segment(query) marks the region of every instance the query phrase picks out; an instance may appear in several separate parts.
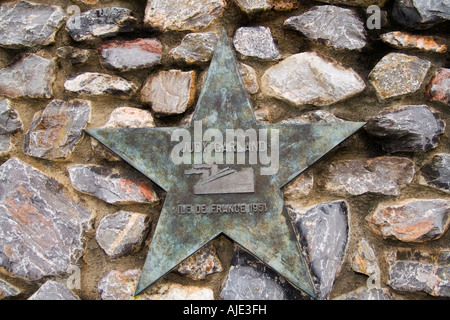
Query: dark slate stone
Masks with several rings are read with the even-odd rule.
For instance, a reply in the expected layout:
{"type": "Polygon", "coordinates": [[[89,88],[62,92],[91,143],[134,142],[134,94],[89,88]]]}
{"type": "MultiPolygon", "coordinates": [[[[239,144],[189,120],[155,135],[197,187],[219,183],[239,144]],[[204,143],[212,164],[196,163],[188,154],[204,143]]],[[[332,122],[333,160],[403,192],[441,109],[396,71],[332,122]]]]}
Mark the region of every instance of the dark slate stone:
{"type": "Polygon", "coordinates": [[[393,8],[392,15],[396,22],[407,27],[414,27],[419,28],[428,27],[440,22],[447,20],[450,20],[450,0],[396,0],[393,8]]]}
{"type": "Polygon", "coordinates": [[[432,160],[424,165],[421,170],[421,175],[423,179],[424,184],[428,185],[435,188],[448,192],[450,192],[450,154],[446,153],[442,153],[440,154],[436,154],[432,159],[432,160]]]}

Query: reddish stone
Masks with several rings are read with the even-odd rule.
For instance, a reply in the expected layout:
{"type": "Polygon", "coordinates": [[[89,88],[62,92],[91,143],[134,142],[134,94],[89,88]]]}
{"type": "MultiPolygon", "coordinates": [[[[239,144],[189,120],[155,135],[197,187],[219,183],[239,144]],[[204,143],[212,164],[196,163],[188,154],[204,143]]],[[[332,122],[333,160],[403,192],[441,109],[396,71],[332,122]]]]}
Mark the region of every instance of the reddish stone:
{"type": "Polygon", "coordinates": [[[430,100],[436,101],[440,101],[447,104],[450,104],[450,69],[442,68],[436,72],[434,76],[430,81],[427,87],[427,95],[430,100]]]}

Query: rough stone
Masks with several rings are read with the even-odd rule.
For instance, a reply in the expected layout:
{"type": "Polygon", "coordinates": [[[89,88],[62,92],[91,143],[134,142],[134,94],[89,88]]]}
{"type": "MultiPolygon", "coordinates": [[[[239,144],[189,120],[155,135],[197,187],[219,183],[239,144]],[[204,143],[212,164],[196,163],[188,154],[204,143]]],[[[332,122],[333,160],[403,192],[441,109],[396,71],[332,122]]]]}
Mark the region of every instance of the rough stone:
{"type": "Polygon", "coordinates": [[[419,181],[419,183],[436,188],[445,192],[450,193],[450,154],[446,153],[441,153],[433,156],[432,160],[424,165],[421,169],[421,175],[419,181]]]}
{"type": "Polygon", "coordinates": [[[442,68],[437,70],[435,74],[428,84],[427,89],[427,96],[429,100],[435,101],[439,101],[444,103],[450,106],[450,69],[442,68]]]}
{"type": "Polygon", "coordinates": [[[263,107],[255,110],[254,111],[255,116],[257,121],[260,123],[270,123],[271,115],[270,116],[270,111],[268,108],[264,107],[263,107]]]}
{"type": "Polygon", "coordinates": [[[417,57],[399,53],[389,53],[380,60],[369,75],[370,81],[375,89],[378,96],[381,100],[396,97],[397,97],[416,92],[421,86],[431,66],[430,62],[417,57]]]}
{"type": "Polygon", "coordinates": [[[12,108],[9,100],[0,98],[0,135],[10,134],[14,134],[23,130],[23,126],[22,121],[17,111],[12,108]]]}
{"type": "Polygon", "coordinates": [[[395,252],[388,254],[387,259],[389,266],[389,278],[388,285],[395,290],[407,292],[425,292],[430,295],[441,297],[450,297],[450,251],[445,249],[438,251],[420,251],[404,250],[395,252]]]}
{"type": "Polygon", "coordinates": [[[362,287],[355,290],[339,296],[332,300],[395,300],[391,294],[388,289],[382,288],[377,289],[377,288],[370,289],[366,287],[362,287]]]}
{"type": "Polygon", "coordinates": [[[446,20],[450,20],[450,0],[396,0],[392,11],[392,15],[395,21],[403,26],[419,28],[425,28],[446,20]]]}
{"type": "Polygon", "coordinates": [[[155,75],[150,76],[146,81],[141,91],[141,101],[145,103],[151,104],[153,111],[158,114],[167,115],[183,114],[194,103],[195,97],[195,92],[197,77],[195,71],[184,72],[180,70],[170,70],[168,71],[162,71],[155,75]]]}
{"type": "Polygon", "coordinates": [[[215,250],[210,246],[206,246],[190,257],[181,263],[177,268],[177,272],[190,278],[194,280],[201,280],[205,279],[208,275],[219,272],[223,271],[223,268],[218,257],[217,256],[215,250]]]}
{"type": "Polygon", "coordinates": [[[33,47],[41,45],[45,46],[54,42],[56,33],[60,28],[67,16],[61,7],[33,3],[25,1],[19,1],[4,4],[0,6],[0,46],[12,49],[19,49],[29,47],[33,47]]]}
{"type": "Polygon", "coordinates": [[[0,167],[0,265],[15,275],[28,278],[32,280],[37,280],[43,277],[62,274],[66,272],[70,266],[76,265],[84,250],[84,235],[90,227],[92,213],[75,199],[66,187],[34,168],[16,158],[11,158],[0,167]]]}
{"type": "Polygon", "coordinates": [[[242,27],[237,30],[234,36],[233,43],[236,50],[243,58],[256,58],[264,60],[277,60],[281,58],[281,56],[275,43],[269,28],[262,26],[257,26],[255,27],[242,27]]]}
{"type": "Polygon", "coordinates": [[[296,289],[292,286],[283,278],[247,252],[237,247],[234,254],[228,276],[223,286],[220,296],[225,300],[310,300],[309,296],[296,289]]]}
{"type": "Polygon", "coordinates": [[[346,121],[337,117],[330,112],[323,110],[315,110],[303,114],[299,117],[291,118],[281,121],[280,123],[293,124],[295,123],[300,124],[322,123],[326,124],[333,123],[342,123],[346,121]]]}
{"type": "Polygon", "coordinates": [[[71,155],[76,145],[81,139],[83,135],[83,131],[90,119],[91,105],[89,101],[83,100],[72,100],[68,101],[54,100],[43,110],[35,114],[29,131],[26,135],[24,149],[25,153],[32,156],[49,160],[64,159],[71,155]]]}
{"type": "Polygon", "coordinates": [[[414,162],[406,158],[385,156],[376,158],[337,161],[330,164],[326,169],[319,182],[326,190],[343,195],[359,195],[367,193],[374,193],[386,195],[399,195],[401,190],[412,182],[415,174],[415,166],[414,162]]]}
{"type": "MultiPolygon", "coordinates": [[[[137,269],[123,271],[113,270],[109,272],[99,281],[98,286],[98,290],[101,295],[101,300],[134,300],[134,292],[140,277],[141,270],[137,269]]],[[[143,294],[137,298],[142,299],[143,294]]]]}
{"type": "Polygon", "coordinates": [[[260,86],[259,85],[258,78],[255,69],[254,69],[250,66],[242,63],[238,63],[238,68],[246,89],[248,93],[252,94],[256,94],[259,90],[260,86]]]}
{"type": "Polygon", "coordinates": [[[66,28],[72,38],[76,41],[86,41],[93,40],[97,38],[104,38],[114,36],[119,33],[130,32],[136,27],[137,20],[132,16],[132,12],[127,8],[110,7],[104,8],[95,9],[84,12],[79,15],[74,15],[67,21],[66,28]]]}
{"type": "Polygon", "coordinates": [[[249,15],[253,15],[264,11],[268,11],[273,9],[277,11],[286,11],[298,8],[299,4],[297,0],[235,0],[240,9],[244,12],[249,15]]]}
{"type": "Polygon", "coordinates": [[[149,0],[146,8],[144,22],[146,25],[166,31],[170,30],[177,31],[189,30],[194,31],[207,27],[209,25],[221,16],[226,4],[225,0],[149,0]]]}
{"type": "Polygon", "coordinates": [[[63,300],[80,300],[78,296],[76,296],[73,292],[68,289],[66,285],[55,281],[50,280],[40,287],[39,290],[34,293],[28,300],[50,300],[54,301],[63,300]]]}
{"type": "Polygon", "coordinates": [[[372,5],[376,5],[383,8],[384,4],[389,0],[318,0],[318,1],[327,3],[331,4],[335,4],[353,6],[364,7],[368,7],[372,5]]]}
{"type": "Polygon", "coordinates": [[[383,34],[380,37],[383,41],[397,48],[401,49],[405,49],[412,48],[427,51],[435,52],[439,53],[443,53],[447,51],[447,47],[445,43],[445,39],[435,36],[431,36],[413,35],[405,32],[397,31],[387,33],[383,34]]]}
{"type": "Polygon", "coordinates": [[[318,106],[324,106],[332,104],[355,95],[363,91],[366,86],[360,76],[351,69],[346,69],[337,63],[325,60],[313,52],[303,52],[305,53],[296,54],[284,60],[266,71],[261,80],[261,89],[263,94],[269,97],[274,97],[288,102],[298,106],[306,104],[312,104],[318,106]]]}
{"type": "Polygon", "coordinates": [[[301,15],[292,17],[286,20],[284,25],[302,33],[309,39],[323,42],[327,45],[337,49],[360,50],[367,45],[364,23],[352,10],[330,5],[316,6],[301,15]]]}
{"type": "MultiPolygon", "coordinates": [[[[120,107],[113,110],[107,123],[100,128],[136,128],[155,127],[154,119],[151,113],[145,110],[129,107],[120,107]]],[[[96,157],[110,161],[120,161],[122,160],[111,151],[103,145],[99,143],[96,139],[91,138],[91,145],[93,150],[96,157]]]]}
{"type": "Polygon", "coordinates": [[[74,187],[80,191],[94,196],[110,204],[152,203],[157,203],[159,199],[155,192],[149,179],[135,171],[128,169],[116,168],[107,166],[87,165],[75,165],[68,168],[70,179],[74,187]]]}
{"type": "Polygon", "coordinates": [[[301,244],[305,251],[306,260],[309,264],[315,287],[318,294],[318,299],[327,299],[331,292],[336,277],[340,271],[347,249],[349,233],[349,210],[346,201],[335,201],[320,204],[315,206],[305,208],[298,206],[288,206],[288,211],[292,219],[301,244]]]}
{"type": "Polygon", "coordinates": [[[68,46],[62,46],[64,47],[59,47],[56,52],[57,56],[73,64],[81,64],[85,63],[89,59],[92,54],[93,50],[77,48],[78,47],[68,46]]]}
{"type": "Polygon", "coordinates": [[[367,276],[371,276],[380,271],[379,269],[376,256],[374,250],[367,241],[363,237],[358,244],[357,248],[352,256],[351,260],[351,264],[353,271],[367,275],[367,276]]]}
{"type": "Polygon", "coordinates": [[[136,92],[138,88],[135,84],[120,77],[106,74],[86,72],[67,80],[64,85],[65,89],[70,92],[82,95],[90,95],[94,96],[103,95],[109,95],[121,97],[123,98],[131,96],[136,92]]]}
{"type": "Polygon", "coordinates": [[[11,65],[10,66],[0,70],[0,95],[4,95],[10,98],[30,97],[31,98],[51,98],[53,94],[52,86],[55,79],[54,75],[55,63],[54,59],[47,59],[35,54],[25,54],[22,58],[11,65]]]}
{"type": "Polygon", "coordinates": [[[189,64],[209,62],[212,59],[218,40],[217,34],[212,32],[206,32],[204,33],[192,33],[188,34],[182,39],[181,44],[170,51],[170,55],[177,60],[181,60],[189,64]]]}
{"type": "Polygon", "coordinates": [[[149,231],[150,221],[149,216],[143,214],[120,211],[118,213],[108,215],[101,220],[96,232],[96,239],[99,245],[105,252],[109,256],[113,258],[117,258],[139,250],[149,231]]]}
{"type": "Polygon", "coordinates": [[[214,300],[214,295],[213,291],[209,288],[204,287],[190,286],[182,285],[175,283],[169,283],[161,286],[159,290],[153,293],[149,294],[146,300],[214,300]]]}
{"type": "Polygon", "coordinates": [[[8,157],[12,148],[11,139],[10,135],[4,134],[5,135],[0,135],[0,158],[8,157]]]}
{"type": "Polygon", "coordinates": [[[366,218],[370,228],[373,232],[385,238],[393,238],[405,242],[424,242],[439,239],[447,230],[450,224],[450,201],[442,199],[411,199],[396,203],[380,204],[373,213],[366,218]]]}
{"type": "Polygon", "coordinates": [[[6,298],[14,297],[20,294],[20,290],[16,287],[5,281],[1,279],[0,280],[0,300],[2,300],[6,298]]]}
{"type": "Polygon", "coordinates": [[[157,39],[138,39],[130,41],[110,41],[101,45],[100,50],[103,64],[106,68],[121,71],[126,71],[140,69],[150,68],[160,64],[161,63],[162,45],[157,39]]]}
{"type": "Polygon", "coordinates": [[[283,187],[282,192],[286,200],[289,201],[299,200],[306,196],[311,192],[313,187],[314,181],[313,175],[309,172],[303,173],[296,178],[285,186],[283,187]]]}
{"type": "Polygon", "coordinates": [[[368,133],[375,137],[377,143],[379,143],[384,151],[391,153],[400,152],[427,152],[437,147],[441,136],[445,130],[445,123],[435,111],[425,105],[409,105],[405,106],[393,107],[384,109],[380,114],[369,119],[365,128],[368,133]]]}

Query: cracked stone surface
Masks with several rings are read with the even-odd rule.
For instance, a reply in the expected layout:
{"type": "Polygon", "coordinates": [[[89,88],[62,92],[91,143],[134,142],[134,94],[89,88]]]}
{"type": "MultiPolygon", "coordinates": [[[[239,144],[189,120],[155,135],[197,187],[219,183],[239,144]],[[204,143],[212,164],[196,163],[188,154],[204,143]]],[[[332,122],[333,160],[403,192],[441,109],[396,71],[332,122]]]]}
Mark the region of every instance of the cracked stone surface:
{"type": "Polygon", "coordinates": [[[441,190],[445,192],[450,193],[450,154],[446,153],[441,153],[433,156],[433,158],[429,162],[422,166],[420,173],[421,173],[419,183],[441,190]]]}
{"type": "Polygon", "coordinates": [[[188,34],[182,39],[181,44],[170,51],[170,55],[177,60],[181,60],[189,64],[200,63],[204,63],[209,62],[212,58],[218,41],[218,37],[216,33],[210,32],[203,33],[192,33],[188,34]]]}
{"type": "Polygon", "coordinates": [[[262,26],[258,26],[256,27],[242,27],[236,30],[233,41],[234,46],[238,53],[244,58],[256,58],[264,60],[277,60],[281,58],[281,56],[275,43],[269,28],[262,26]]]}
{"type": "Polygon", "coordinates": [[[375,273],[380,272],[378,267],[377,258],[374,250],[367,240],[363,238],[359,242],[357,248],[353,254],[351,260],[351,266],[353,271],[364,274],[368,276],[374,275],[375,273]]]}
{"type": "Polygon", "coordinates": [[[54,281],[49,280],[38,289],[28,300],[50,300],[54,301],[61,300],[80,300],[80,298],[67,288],[67,286],[61,283],[54,281]]]}
{"type": "Polygon", "coordinates": [[[219,259],[214,249],[210,246],[206,246],[184,261],[177,267],[176,272],[180,274],[184,275],[194,280],[201,280],[205,279],[209,275],[215,273],[222,272],[223,268],[219,259]]]}
{"type": "Polygon", "coordinates": [[[4,280],[3,281],[0,277],[0,300],[1,300],[19,295],[20,294],[20,290],[16,287],[4,280]]]}
{"type": "Polygon", "coordinates": [[[393,31],[381,35],[380,38],[385,42],[395,47],[400,49],[407,48],[412,48],[427,51],[435,52],[439,53],[443,53],[447,51],[446,40],[442,38],[434,36],[429,36],[415,35],[404,32],[398,31],[393,31]]]}

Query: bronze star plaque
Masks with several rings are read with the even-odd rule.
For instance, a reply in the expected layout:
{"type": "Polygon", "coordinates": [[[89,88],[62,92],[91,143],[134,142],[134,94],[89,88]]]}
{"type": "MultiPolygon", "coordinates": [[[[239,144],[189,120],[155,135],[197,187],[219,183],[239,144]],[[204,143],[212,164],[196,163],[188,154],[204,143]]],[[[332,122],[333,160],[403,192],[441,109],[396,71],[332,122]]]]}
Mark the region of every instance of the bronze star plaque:
{"type": "Polygon", "coordinates": [[[234,55],[224,30],[215,52],[190,125],[185,127],[108,129],[89,129],[88,133],[165,190],[167,194],[136,292],[139,294],[209,242],[223,233],[243,247],[280,274],[295,286],[315,298],[315,291],[308,268],[305,262],[290,219],[287,214],[280,189],[331,150],[362,127],[364,123],[348,122],[332,124],[261,124],[256,121],[250,101],[237,67],[234,55]]]}

